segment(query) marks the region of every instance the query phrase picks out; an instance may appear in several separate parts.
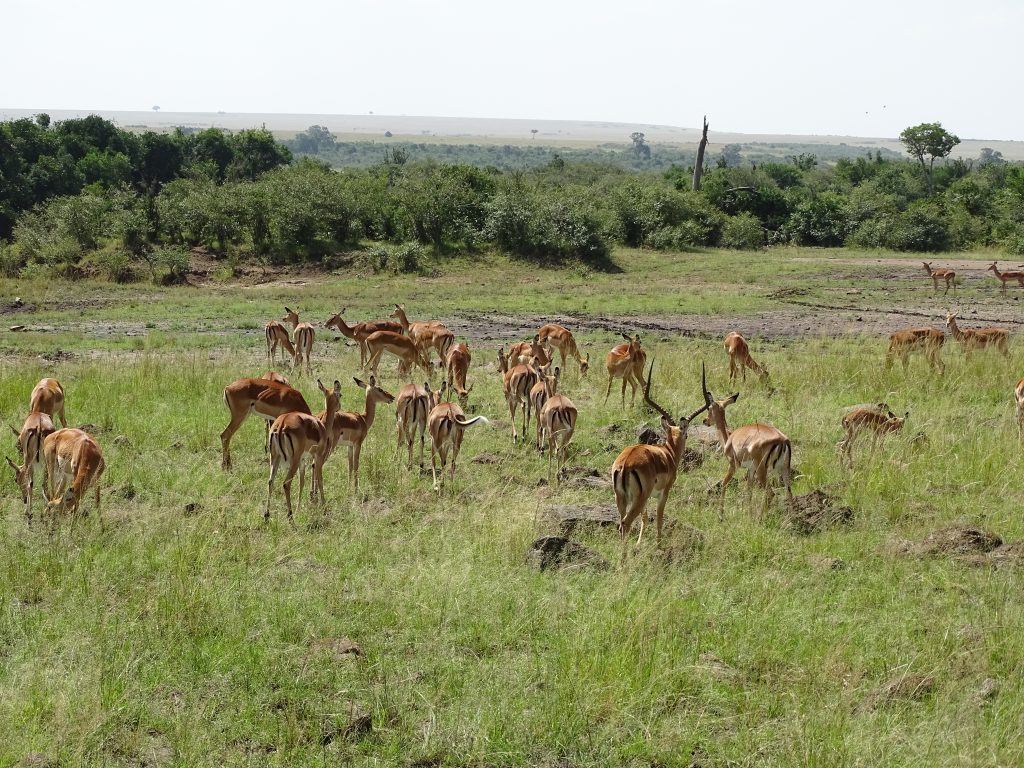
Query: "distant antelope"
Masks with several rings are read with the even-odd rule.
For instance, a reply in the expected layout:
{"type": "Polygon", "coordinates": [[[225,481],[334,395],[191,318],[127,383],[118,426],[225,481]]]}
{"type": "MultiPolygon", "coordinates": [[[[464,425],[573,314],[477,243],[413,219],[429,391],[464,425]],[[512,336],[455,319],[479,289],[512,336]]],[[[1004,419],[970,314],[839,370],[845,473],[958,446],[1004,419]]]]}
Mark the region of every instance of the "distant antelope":
{"type": "Polygon", "coordinates": [[[961,331],[956,322],[957,312],[947,314],[946,323],[955,339],[961,344],[964,350],[968,354],[972,351],[989,347],[994,347],[1005,357],[1009,357],[1008,343],[1009,339],[1009,330],[1001,328],[967,329],[961,331]]]}
{"type": "Polygon", "coordinates": [[[468,372],[471,362],[471,355],[469,347],[465,342],[451,345],[445,357],[445,364],[449,386],[455,390],[460,404],[463,408],[467,407],[469,394],[473,386],[467,387],[467,380],[468,372]]]}
{"type": "Polygon", "coordinates": [[[442,363],[444,362],[448,349],[455,339],[442,321],[422,321],[410,322],[402,304],[395,304],[395,309],[389,316],[398,320],[404,331],[424,353],[428,361],[430,360],[430,349],[436,350],[442,363]]]}
{"type": "Polygon", "coordinates": [[[225,387],[223,397],[230,414],[230,422],[220,435],[222,443],[222,467],[225,471],[231,468],[230,443],[233,436],[248,417],[254,414],[271,423],[280,415],[291,412],[311,413],[308,405],[300,392],[287,385],[264,378],[257,379],[246,378],[237,380],[225,387]]]}
{"type": "Polygon", "coordinates": [[[56,416],[60,420],[62,427],[68,427],[65,415],[65,395],[59,380],[50,378],[43,378],[35,385],[30,396],[29,413],[45,413],[52,418],[56,416]]]}
{"type": "Polygon", "coordinates": [[[413,444],[418,431],[420,442],[420,467],[424,467],[424,436],[426,432],[428,415],[436,403],[429,382],[425,382],[422,386],[412,383],[405,385],[399,392],[395,401],[396,411],[396,427],[399,450],[404,444],[408,450],[408,465],[411,469],[413,463],[413,444]]]}
{"type": "Polygon", "coordinates": [[[942,278],[945,282],[945,288],[944,295],[948,294],[951,284],[955,293],[956,287],[955,278],[956,274],[955,271],[946,269],[933,269],[930,262],[922,262],[924,268],[927,273],[933,280],[934,291],[937,292],[938,286],[938,281],[942,278]]]}
{"type": "Polygon", "coordinates": [[[845,431],[845,437],[838,445],[846,459],[849,467],[853,466],[852,449],[855,439],[864,432],[872,432],[872,453],[874,451],[880,438],[887,434],[900,431],[909,416],[909,411],[902,417],[898,417],[887,408],[883,410],[876,406],[870,406],[852,409],[842,417],[842,424],[845,431]]]}
{"type": "Polygon", "coordinates": [[[886,368],[890,368],[894,359],[898,357],[906,371],[910,354],[914,352],[923,352],[930,366],[940,372],[944,372],[944,365],[941,359],[941,350],[945,340],[945,335],[942,331],[928,327],[897,331],[890,336],[890,342],[886,356],[886,368]]]}
{"type": "Polygon", "coordinates": [[[306,364],[307,373],[312,376],[311,365],[311,354],[315,335],[313,325],[300,322],[298,313],[285,306],[286,314],[281,320],[293,324],[295,342],[293,354],[293,368],[300,367],[304,357],[306,364]]]}
{"type": "Polygon", "coordinates": [[[586,375],[589,368],[589,352],[584,359],[580,353],[573,335],[568,329],[556,324],[546,324],[540,328],[537,335],[538,341],[541,345],[548,345],[558,351],[560,356],[561,370],[565,370],[567,356],[576,360],[579,366],[581,375],[586,375]]]}
{"type": "Polygon", "coordinates": [[[440,402],[446,386],[443,381],[440,390],[435,396],[436,403],[431,410],[428,419],[428,427],[431,439],[433,487],[435,491],[440,491],[445,469],[450,455],[451,461],[450,478],[454,482],[457,461],[466,429],[478,423],[488,424],[488,420],[482,415],[467,420],[462,409],[458,404],[450,402],[440,402]],[[440,478],[438,477],[437,458],[440,458],[441,466],[440,478]]]}
{"type": "Polygon", "coordinates": [[[1024,440],[1024,377],[1017,384],[1014,390],[1014,397],[1016,408],[1016,413],[1019,435],[1024,440]]]}
{"type": "Polygon", "coordinates": [[[12,429],[18,437],[18,444],[23,463],[20,467],[7,457],[7,464],[14,470],[16,483],[21,491],[26,515],[29,525],[32,523],[32,500],[35,478],[38,472],[40,490],[45,502],[49,502],[46,470],[43,452],[43,445],[46,438],[56,431],[50,415],[42,412],[33,412],[28,415],[20,432],[12,429]]]}
{"type": "Polygon", "coordinates": [[[388,331],[378,331],[369,335],[366,339],[366,345],[369,357],[364,367],[369,369],[372,375],[376,377],[379,364],[384,351],[398,358],[398,373],[400,377],[411,374],[413,365],[417,365],[426,372],[429,377],[432,373],[432,369],[428,351],[419,346],[408,336],[388,331]]]}
{"type": "MultiPolygon", "coordinates": [[[[552,463],[554,460],[554,479],[556,483],[560,482],[561,469],[565,462],[567,447],[573,436],[576,426],[578,411],[569,398],[553,390],[540,411],[539,420],[542,440],[546,440],[548,451],[548,475],[550,484],[552,477],[552,463]]],[[[560,369],[556,367],[554,377],[556,385],[560,374],[560,369]]]]}
{"type": "Polygon", "coordinates": [[[538,366],[545,367],[550,361],[550,356],[548,352],[540,341],[538,333],[530,342],[519,342],[515,343],[510,346],[508,355],[509,363],[512,366],[519,364],[529,364],[532,359],[536,358],[538,366]]]}
{"type": "Polygon", "coordinates": [[[556,393],[560,375],[560,369],[556,368],[553,375],[549,375],[550,361],[547,366],[541,367],[535,365],[531,366],[537,377],[537,381],[532,387],[529,394],[530,404],[536,419],[536,446],[538,450],[542,450],[541,434],[542,428],[540,417],[541,412],[547,400],[556,393]]]}
{"type": "Polygon", "coordinates": [[[1018,271],[1012,271],[1002,272],[998,269],[997,262],[993,262],[985,271],[992,271],[997,279],[1001,280],[1001,291],[1006,292],[1006,283],[1012,280],[1016,280],[1021,287],[1024,287],[1024,272],[1018,271]]]}
{"type": "Polygon", "coordinates": [[[512,433],[513,443],[518,442],[518,434],[516,428],[516,412],[521,404],[523,408],[523,430],[524,440],[530,418],[532,405],[530,398],[530,393],[538,378],[537,373],[530,365],[522,364],[511,365],[502,348],[498,352],[498,359],[499,369],[503,374],[503,389],[512,424],[512,433]]]}
{"type": "Polygon", "coordinates": [[[401,323],[384,320],[362,322],[349,326],[342,317],[345,311],[344,307],[342,310],[331,317],[325,324],[328,329],[333,328],[337,330],[347,337],[357,342],[360,352],[360,367],[364,368],[368,355],[366,340],[373,332],[384,330],[402,334],[403,330],[401,323]]]}
{"type": "Polygon", "coordinates": [[[750,354],[748,344],[742,335],[737,332],[731,332],[725,337],[724,345],[729,357],[729,374],[730,382],[734,381],[738,371],[742,371],[742,379],[745,383],[746,368],[750,368],[758,374],[765,381],[769,376],[768,371],[756,362],[750,354]]]}
{"type": "Polygon", "coordinates": [[[608,383],[605,402],[608,398],[615,378],[622,378],[622,406],[624,402],[626,384],[630,384],[632,392],[631,405],[635,405],[635,397],[637,389],[642,383],[643,368],[646,360],[646,353],[641,347],[640,336],[635,333],[632,337],[625,334],[620,334],[628,343],[616,345],[606,356],[606,370],[608,374],[608,383]]]}
{"type": "Polygon", "coordinates": [[[279,345],[282,349],[283,353],[286,352],[293,361],[295,356],[295,349],[292,343],[289,331],[279,320],[271,320],[265,324],[265,337],[266,341],[268,362],[272,365],[276,362],[276,355],[279,345]]]}
{"type": "Polygon", "coordinates": [[[102,526],[100,511],[100,479],[106,467],[101,450],[93,437],[80,429],[65,428],[55,431],[44,439],[43,446],[48,482],[52,495],[46,511],[52,515],[55,523],[57,514],[70,508],[73,517],[77,514],[81,500],[90,486],[94,487],[97,516],[102,526]]]}

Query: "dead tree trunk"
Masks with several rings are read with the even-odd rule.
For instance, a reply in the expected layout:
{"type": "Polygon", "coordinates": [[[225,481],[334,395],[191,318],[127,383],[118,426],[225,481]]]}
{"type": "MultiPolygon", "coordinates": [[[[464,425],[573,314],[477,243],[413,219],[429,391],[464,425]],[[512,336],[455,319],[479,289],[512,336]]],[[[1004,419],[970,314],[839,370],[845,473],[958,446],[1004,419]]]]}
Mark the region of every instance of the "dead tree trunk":
{"type": "Polygon", "coordinates": [[[704,155],[708,139],[707,135],[709,126],[705,115],[704,117],[702,137],[699,144],[693,174],[692,191],[699,191],[703,167],[704,155]]]}

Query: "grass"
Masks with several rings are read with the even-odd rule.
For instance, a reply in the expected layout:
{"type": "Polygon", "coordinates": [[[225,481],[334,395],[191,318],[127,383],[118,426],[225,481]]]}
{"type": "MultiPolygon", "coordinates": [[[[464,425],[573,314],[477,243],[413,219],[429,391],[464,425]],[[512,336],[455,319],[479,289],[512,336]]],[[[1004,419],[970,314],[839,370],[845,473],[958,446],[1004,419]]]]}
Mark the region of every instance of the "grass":
{"type": "MultiPolygon", "coordinates": [[[[0,767],[38,752],[58,765],[636,765],[1008,765],[1022,762],[1024,611],[1019,570],[970,567],[952,558],[896,555],[897,543],[954,523],[984,526],[1011,542],[1024,538],[1022,464],[1009,395],[1024,359],[1017,345],[1011,361],[946,348],[947,374],[937,379],[918,358],[907,372],[882,366],[883,341],[869,337],[755,343],[753,352],[773,373],[774,394],[751,378],[728,413],[732,426],[759,420],[779,426],[794,442],[798,494],[822,487],[856,510],[853,524],[802,537],[781,526],[777,511],[762,522],[746,507],[742,486],[730,488],[723,520],[706,492],[726,469],[719,455],[680,477],[668,503],[669,530],[660,555],[651,530],[623,566],[615,530],[585,531],[579,538],[614,564],[610,569],[537,573],[524,557],[534,538],[556,532],[543,510],[552,503],[609,503],[611,492],[538,486],[547,462],[528,447],[513,447],[490,342],[474,346],[471,405],[493,423],[468,431],[455,487],[438,496],[395,447],[393,407],[382,407],[363,452],[360,498],[346,491],[343,455],[325,467],[326,508],[303,505],[291,530],[276,488],[270,525],[261,524],[267,474],[259,424],[249,421],[234,438],[232,473],[219,470],[224,384],[265,368],[260,331],[231,330],[276,315],[278,304],[302,295],[303,308],[378,307],[413,295],[427,307],[614,313],[647,291],[646,313],[681,313],[716,300],[733,311],[773,310],[768,293],[787,284],[828,291],[826,264],[789,264],[774,251],[751,268],[756,293],[744,294],[738,254],[721,264],[689,255],[669,260],[666,284],[641,279],[659,265],[651,254],[620,254],[625,274],[585,279],[547,270],[524,296],[525,267],[496,260],[460,265],[432,280],[344,275],[303,288],[285,286],[160,289],[99,284],[8,284],[3,293],[38,302],[71,297],[108,302],[78,313],[51,305],[17,322],[138,322],[142,346],[95,338],[79,325],[34,336],[42,344],[78,351],[74,359],[53,364],[29,354],[27,334],[8,334],[0,378],[0,417],[19,427],[33,383],[54,374],[64,383],[72,424],[93,424],[106,456],[102,529],[93,515],[52,535],[27,526],[8,470],[0,526],[0,767]],[[907,434],[889,438],[871,458],[862,442],[853,473],[840,468],[835,448],[843,406],[881,399],[911,414],[907,434]],[[876,704],[876,690],[901,674],[932,676],[935,688],[919,699],[876,704]],[[365,653],[339,657],[323,646],[331,638],[351,638],[365,653]],[[684,556],[685,524],[705,532],[703,549],[684,556]],[[372,731],[344,734],[355,710],[371,715],[372,731]],[[704,298],[675,304],[673,290],[703,285],[704,298]],[[980,705],[975,694],[988,677],[1000,682],[998,694],[980,705]],[[496,464],[471,464],[484,451],[498,456],[496,464]]],[[[568,463],[605,471],[651,412],[605,402],[601,355],[618,337],[606,330],[582,337],[597,364],[583,381],[571,367],[563,386],[582,414],[568,463]]],[[[697,407],[700,360],[707,360],[711,390],[725,393],[727,364],[718,339],[651,340],[657,399],[676,413],[697,407]]],[[[343,409],[360,406],[356,349],[319,344],[313,361],[319,376],[343,381],[343,409]]],[[[313,380],[295,380],[315,410],[321,405],[313,380]]],[[[383,385],[394,393],[400,384],[388,366],[383,385]]],[[[901,287],[916,302],[919,284],[901,287]]]]}

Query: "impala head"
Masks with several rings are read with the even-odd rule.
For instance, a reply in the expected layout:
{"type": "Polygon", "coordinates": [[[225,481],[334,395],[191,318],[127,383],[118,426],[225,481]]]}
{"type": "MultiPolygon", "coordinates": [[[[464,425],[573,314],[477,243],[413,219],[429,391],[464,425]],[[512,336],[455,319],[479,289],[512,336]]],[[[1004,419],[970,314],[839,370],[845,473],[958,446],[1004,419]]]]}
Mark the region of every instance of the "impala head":
{"type": "Polygon", "coordinates": [[[299,316],[297,311],[294,311],[286,306],[285,307],[285,316],[281,318],[283,322],[288,322],[293,324],[297,324],[299,320],[299,316]]]}
{"type": "Polygon", "coordinates": [[[631,349],[634,348],[639,348],[641,340],[639,334],[635,334],[631,336],[622,332],[621,336],[629,343],[631,349]]]}
{"type": "Polygon", "coordinates": [[[954,323],[957,316],[957,312],[952,312],[947,314],[945,323],[947,327],[951,327],[954,323]]]}
{"type": "Polygon", "coordinates": [[[327,329],[334,328],[340,331],[343,321],[343,315],[346,308],[342,308],[339,312],[335,313],[331,318],[326,321],[325,326],[327,329]]]}
{"type": "Polygon", "coordinates": [[[499,372],[506,373],[509,367],[508,358],[502,345],[499,349],[497,355],[497,360],[499,372]]]}
{"type": "Polygon", "coordinates": [[[991,271],[996,272],[998,268],[997,267],[997,262],[995,261],[985,270],[987,271],[991,271]]]}
{"type": "Polygon", "coordinates": [[[46,507],[46,511],[51,514],[62,512],[70,506],[73,507],[76,501],[74,487],[69,487],[63,495],[55,497],[48,502],[46,507]]]}
{"type": "Polygon", "coordinates": [[[561,372],[560,367],[555,367],[553,374],[547,373],[550,369],[550,363],[544,370],[542,381],[544,381],[546,392],[548,397],[553,397],[557,392],[561,372]]]}
{"type": "Polygon", "coordinates": [[[399,318],[405,314],[405,309],[404,304],[399,304],[395,303],[395,309],[389,314],[389,318],[399,318]]]}
{"type": "Polygon", "coordinates": [[[714,426],[716,421],[720,418],[724,421],[724,414],[725,408],[738,400],[739,396],[739,391],[721,400],[716,400],[706,386],[706,369],[702,362],[702,390],[708,414],[704,421],[705,426],[714,426]]]}
{"type": "Polygon", "coordinates": [[[341,385],[339,380],[334,380],[333,389],[328,390],[318,378],[317,383],[318,388],[325,397],[325,404],[326,410],[331,411],[332,407],[336,413],[340,408],[341,385]]]}
{"type": "Polygon", "coordinates": [[[923,265],[926,272],[931,272],[931,266],[932,262],[922,262],[923,265]]]}
{"type": "MultiPolygon", "coordinates": [[[[372,374],[367,383],[357,378],[353,378],[354,382],[365,391],[369,399],[375,402],[391,403],[396,398],[391,394],[377,386],[377,380],[372,374]]],[[[340,384],[336,384],[340,391],[340,384]]]]}
{"type": "Polygon", "coordinates": [[[588,352],[586,356],[582,362],[580,362],[580,367],[581,375],[586,375],[588,371],[589,367],[590,353],[588,352]]]}
{"type": "Polygon", "coordinates": [[[5,457],[8,464],[14,472],[15,480],[22,494],[22,502],[27,504],[31,490],[29,486],[30,482],[29,473],[29,465],[28,461],[24,466],[20,467],[12,461],[9,457],[5,457]]]}

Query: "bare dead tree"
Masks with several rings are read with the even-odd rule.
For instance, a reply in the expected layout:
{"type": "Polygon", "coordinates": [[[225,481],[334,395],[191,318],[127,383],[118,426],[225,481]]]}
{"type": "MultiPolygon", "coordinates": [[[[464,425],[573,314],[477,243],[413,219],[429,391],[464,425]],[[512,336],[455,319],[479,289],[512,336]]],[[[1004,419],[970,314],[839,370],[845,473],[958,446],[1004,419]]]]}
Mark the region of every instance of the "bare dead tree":
{"type": "Polygon", "coordinates": [[[699,191],[701,180],[705,150],[708,142],[708,122],[706,116],[704,116],[702,137],[699,144],[693,173],[692,190],[699,191]]]}

